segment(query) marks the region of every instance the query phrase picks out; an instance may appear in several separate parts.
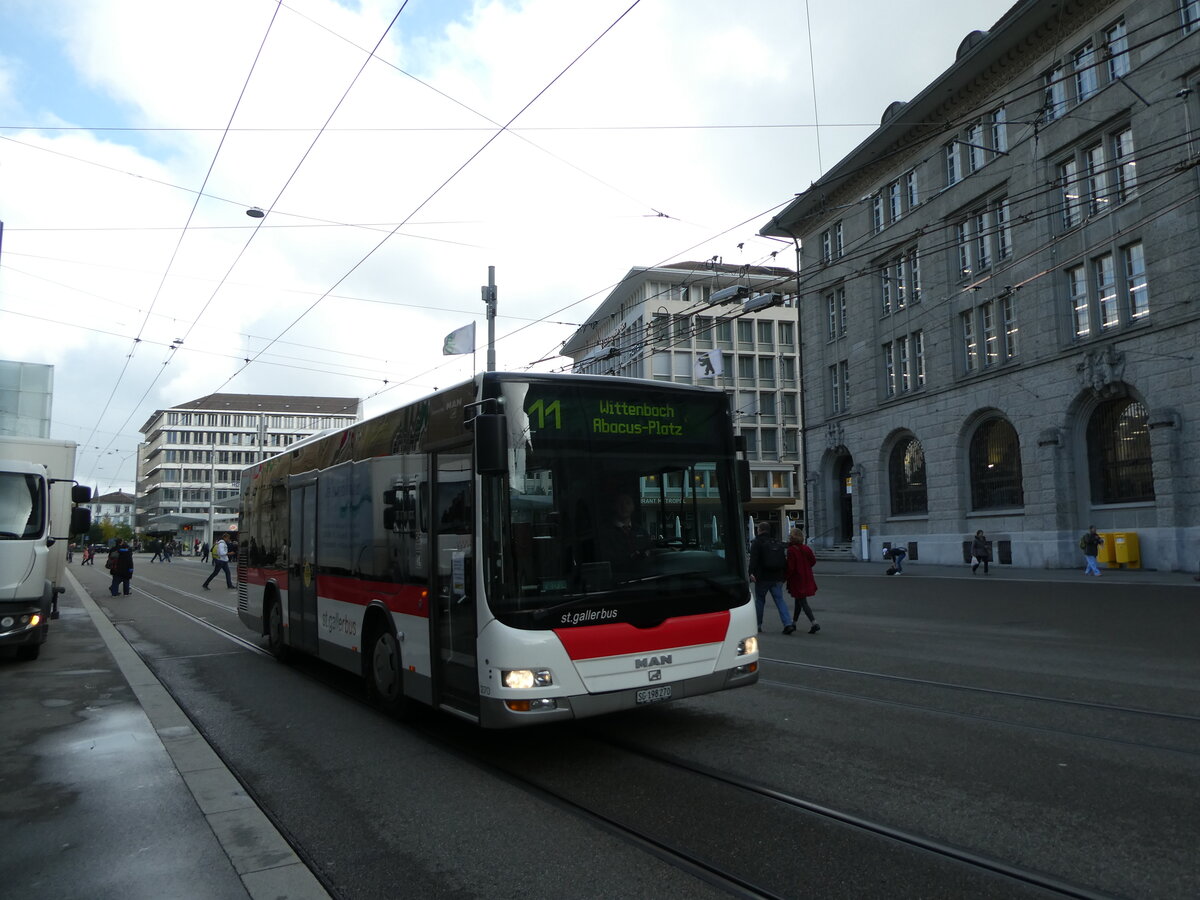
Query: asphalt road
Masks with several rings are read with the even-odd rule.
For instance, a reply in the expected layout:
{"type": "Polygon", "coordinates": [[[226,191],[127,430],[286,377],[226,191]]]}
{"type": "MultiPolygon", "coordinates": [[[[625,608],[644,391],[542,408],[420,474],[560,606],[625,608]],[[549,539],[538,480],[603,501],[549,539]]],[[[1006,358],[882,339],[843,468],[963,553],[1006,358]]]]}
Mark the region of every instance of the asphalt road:
{"type": "Polygon", "coordinates": [[[984,872],[845,823],[857,819],[1070,884],[1102,897],[1200,897],[1198,790],[1200,783],[1200,611],[1194,586],[1128,585],[1106,580],[1010,581],[1003,578],[927,578],[908,570],[902,580],[822,574],[814,607],[823,630],[817,635],[764,633],[762,681],[754,687],[570,726],[511,733],[476,733],[431,713],[412,725],[393,722],[356,701],[357,684],[319,665],[283,666],[203,626],[197,618],[248,637],[235,617],[236,591],[199,589],[208,570],[187,559],[150,566],[142,558],[135,573],[133,598],[109,598],[101,570],[83,572],[81,581],[326,885],[339,897],[701,897],[727,894],[603,822],[631,823],[699,851],[774,896],[854,897],[1053,896],[999,873],[984,872]],[[784,808],[623,751],[614,740],[748,781],[843,815],[842,823],[784,808]]]}

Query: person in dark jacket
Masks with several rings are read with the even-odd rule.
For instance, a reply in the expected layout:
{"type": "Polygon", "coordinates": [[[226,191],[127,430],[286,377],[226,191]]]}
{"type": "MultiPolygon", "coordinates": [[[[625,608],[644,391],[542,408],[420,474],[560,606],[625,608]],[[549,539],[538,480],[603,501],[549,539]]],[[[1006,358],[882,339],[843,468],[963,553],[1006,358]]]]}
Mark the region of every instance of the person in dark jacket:
{"type": "Polygon", "coordinates": [[[973,575],[981,563],[985,575],[989,574],[990,550],[989,542],[982,530],[977,530],[972,541],[971,554],[974,560],[972,567],[973,575]]]}
{"type": "Polygon", "coordinates": [[[815,618],[807,598],[814,595],[818,591],[813,572],[815,554],[805,542],[804,531],[798,528],[794,528],[790,531],[787,549],[787,564],[786,587],[796,603],[793,615],[793,624],[799,620],[801,610],[810,622],[809,634],[816,634],[820,629],[820,625],[815,622],[815,618]]]}
{"type": "Polygon", "coordinates": [[[123,595],[128,596],[131,592],[130,584],[134,568],[133,554],[126,540],[121,540],[118,544],[110,553],[106,565],[112,577],[110,592],[112,596],[117,597],[120,589],[123,585],[123,595]]]}
{"type": "Polygon", "coordinates": [[[762,630],[766,594],[770,592],[774,600],[784,627],[783,634],[792,634],[796,629],[783,596],[783,583],[787,577],[786,547],[770,535],[771,525],[763,521],[756,526],[756,538],[751,542],[749,564],[750,579],[754,586],[758,628],[762,630]]]}

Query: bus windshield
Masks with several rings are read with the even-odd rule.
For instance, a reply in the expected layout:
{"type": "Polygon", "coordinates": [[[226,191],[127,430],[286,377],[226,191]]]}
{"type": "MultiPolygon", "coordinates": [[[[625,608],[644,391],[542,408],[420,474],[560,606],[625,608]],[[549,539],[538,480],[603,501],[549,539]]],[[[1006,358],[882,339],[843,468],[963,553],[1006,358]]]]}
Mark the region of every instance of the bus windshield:
{"type": "Polygon", "coordinates": [[[727,400],[720,392],[676,390],[624,383],[545,384],[503,384],[504,407],[509,423],[509,469],[501,495],[496,546],[503,549],[488,600],[493,612],[508,623],[531,628],[619,621],[650,625],[670,616],[732,608],[747,602],[727,400]]]}

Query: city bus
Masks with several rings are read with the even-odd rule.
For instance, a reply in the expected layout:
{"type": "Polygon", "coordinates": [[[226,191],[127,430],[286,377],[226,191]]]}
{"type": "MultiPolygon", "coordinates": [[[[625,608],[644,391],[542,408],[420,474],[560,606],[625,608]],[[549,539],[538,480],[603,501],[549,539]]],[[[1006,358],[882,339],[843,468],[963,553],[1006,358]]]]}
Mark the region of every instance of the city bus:
{"type": "Polygon", "coordinates": [[[492,729],[598,715],[752,684],[758,680],[757,621],[749,593],[739,493],[748,492],[748,467],[737,455],[727,395],[715,389],[605,376],[485,373],[470,381],[337,431],[308,438],[242,472],[237,605],[241,621],[262,636],[273,656],[306,653],[361,676],[374,703],[400,717],[425,704],[492,729]]]}

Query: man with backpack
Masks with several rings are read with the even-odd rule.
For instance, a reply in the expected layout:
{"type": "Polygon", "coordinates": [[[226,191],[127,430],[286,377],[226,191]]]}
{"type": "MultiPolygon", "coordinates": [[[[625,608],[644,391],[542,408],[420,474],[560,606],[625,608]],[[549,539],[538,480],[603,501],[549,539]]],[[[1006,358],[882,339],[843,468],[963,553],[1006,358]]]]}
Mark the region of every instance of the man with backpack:
{"type": "Polygon", "coordinates": [[[755,599],[759,631],[762,631],[766,594],[771,593],[784,626],[783,633],[789,635],[795,632],[796,628],[783,595],[783,584],[787,575],[787,548],[783,542],[771,536],[771,525],[762,521],[756,525],[756,536],[750,546],[749,569],[751,581],[754,585],[755,599]]]}

